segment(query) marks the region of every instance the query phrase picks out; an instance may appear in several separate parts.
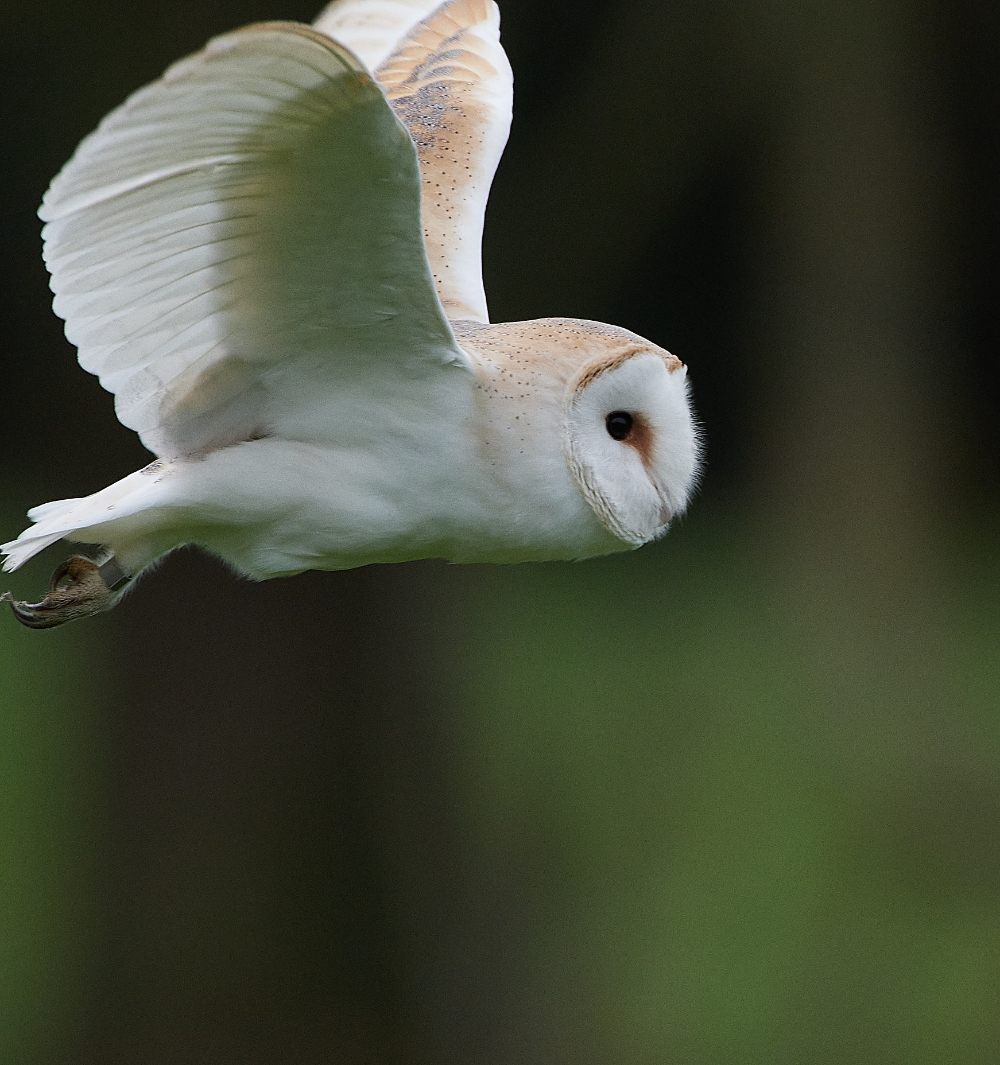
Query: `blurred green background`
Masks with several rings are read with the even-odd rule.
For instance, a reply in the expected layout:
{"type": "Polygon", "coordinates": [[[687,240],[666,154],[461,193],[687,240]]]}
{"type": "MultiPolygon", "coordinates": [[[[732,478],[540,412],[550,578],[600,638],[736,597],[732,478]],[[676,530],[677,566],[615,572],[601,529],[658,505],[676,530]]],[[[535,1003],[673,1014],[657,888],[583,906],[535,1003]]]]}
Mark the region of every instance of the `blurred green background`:
{"type": "MultiPolygon", "coordinates": [[[[704,489],[664,542],[627,556],[565,566],[451,567],[432,562],[249,585],[194,550],[175,554],[111,615],[52,632],[31,632],[0,616],[0,1062],[16,1065],[273,1065],[473,1065],[779,1065],[805,1062],[987,1065],[1000,1061],[1000,600],[997,315],[1000,8],[983,0],[701,0],[503,0],[504,38],[518,79],[515,127],[492,197],[484,257],[494,320],[566,314],[616,322],[665,345],[688,362],[708,446],[704,489]]],[[[136,438],[114,421],[111,398],[77,366],[50,308],[34,210],[50,178],[106,110],[213,34],[256,19],[314,17],[300,0],[1,0],[3,382],[0,506],[4,539],[19,532],[28,505],[95,490],[148,461],[136,438]]],[[[18,597],[38,597],[59,547],[9,579],[18,597]]]]}

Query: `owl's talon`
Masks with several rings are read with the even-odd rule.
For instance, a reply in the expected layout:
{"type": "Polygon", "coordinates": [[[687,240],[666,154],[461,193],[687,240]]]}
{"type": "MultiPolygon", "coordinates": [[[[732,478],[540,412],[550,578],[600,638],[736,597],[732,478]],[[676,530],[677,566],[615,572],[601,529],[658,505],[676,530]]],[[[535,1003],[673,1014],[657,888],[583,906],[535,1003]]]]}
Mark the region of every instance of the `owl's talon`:
{"type": "Polygon", "coordinates": [[[52,628],[73,620],[103,612],[116,604],[123,588],[129,579],[111,557],[102,566],[83,556],[72,556],[57,567],[51,578],[49,594],[37,604],[14,600],[10,592],[0,595],[0,602],[8,601],[17,620],[28,627],[36,629],[52,628]]]}

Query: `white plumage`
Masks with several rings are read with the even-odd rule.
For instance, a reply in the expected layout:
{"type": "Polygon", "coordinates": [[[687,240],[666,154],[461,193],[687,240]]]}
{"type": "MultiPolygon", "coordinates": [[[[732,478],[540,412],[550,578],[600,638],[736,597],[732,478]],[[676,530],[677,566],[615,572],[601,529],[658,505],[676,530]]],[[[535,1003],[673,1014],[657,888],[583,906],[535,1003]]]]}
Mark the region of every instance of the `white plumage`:
{"type": "Polygon", "coordinates": [[[28,513],[35,524],[2,549],[11,570],[60,538],[103,546],[95,560],[61,568],[42,604],[13,604],[21,621],[42,628],[113,605],[129,577],[181,543],[199,543],[254,578],[424,557],[469,561],[581,558],[636,546],[658,536],[685,505],[697,466],[697,443],[680,360],[624,329],[567,319],[490,326],[482,284],[480,250],[487,194],[510,127],[512,81],[493,0],[337,0],[311,28],[291,23],[257,24],[216,39],[108,115],[52,183],[40,211],[55,303],[82,365],[115,394],[117,414],[159,458],[152,465],[89,497],[46,504],[28,513]]]}

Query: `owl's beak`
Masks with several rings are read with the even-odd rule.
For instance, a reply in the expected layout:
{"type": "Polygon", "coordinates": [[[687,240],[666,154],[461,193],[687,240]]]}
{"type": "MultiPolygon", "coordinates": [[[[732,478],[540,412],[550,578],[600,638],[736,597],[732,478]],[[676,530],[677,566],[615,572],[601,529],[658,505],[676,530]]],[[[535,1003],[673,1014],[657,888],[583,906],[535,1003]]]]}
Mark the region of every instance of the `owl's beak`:
{"type": "Polygon", "coordinates": [[[41,629],[56,627],[70,621],[89,616],[108,610],[117,603],[131,579],[121,568],[112,555],[101,565],[83,556],[72,556],[57,567],[51,579],[49,594],[37,604],[14,600],[10,592],[0,595],[0,601],[8,601],[16,618],[27,627],[41,629]]]}

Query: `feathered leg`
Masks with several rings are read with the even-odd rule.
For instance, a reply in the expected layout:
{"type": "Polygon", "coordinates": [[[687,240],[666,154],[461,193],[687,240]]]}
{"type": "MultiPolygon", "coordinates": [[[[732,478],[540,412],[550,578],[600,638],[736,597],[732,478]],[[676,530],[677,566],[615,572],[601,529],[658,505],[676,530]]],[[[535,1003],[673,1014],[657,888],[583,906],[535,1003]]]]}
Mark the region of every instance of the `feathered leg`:
{"type": "Polygon", "coordinates": [[[79,555],[74,555],[62,563],[53,573],[49,594],[37,605],[14,600],[10,592],[0,595],[0,601],[9,601],[15,616],[22,624],[35,629],[51,628],[79,618],[90,616],[108,610],[118,602],[133,577],[124,572],[113,555],[108,555],[101,563],[79,555]]]}

